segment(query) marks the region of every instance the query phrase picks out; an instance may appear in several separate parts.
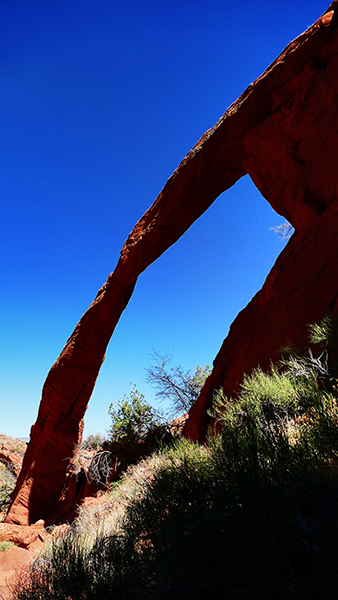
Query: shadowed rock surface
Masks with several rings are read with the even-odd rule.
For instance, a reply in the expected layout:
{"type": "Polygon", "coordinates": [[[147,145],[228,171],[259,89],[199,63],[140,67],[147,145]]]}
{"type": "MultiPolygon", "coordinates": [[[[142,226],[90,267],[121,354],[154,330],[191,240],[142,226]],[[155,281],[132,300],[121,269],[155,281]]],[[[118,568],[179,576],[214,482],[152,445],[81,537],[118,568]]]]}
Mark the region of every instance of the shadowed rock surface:
{"type": "Polygon", "coordinates": [[[117,266],[75,329],[45,381],[37,420],[31,431],[31,436],[7,521],[26,525],[42,518],[48,523],[48,518],[64,490],[67,466],[82,435],[83,417],[113,331],[133,291],[138,276],[185,232],[219,195],[247,173],[274,209],[294,225],[296,232],[278,259],[261,290],[235,320],[214,363],[214,369],[191,412],[184,433],[193,439],[204,440],[213,389],[223,387],[228,394],[241,382],[243,374],[259,364],[267,368],[269,358],[277,358],[279,347],[289,340],[296,344],[305,343],[306,323],[318,320],[323,314],[337,311],[337,271],[338,229],[336,146],[338,121],[337,98],[338,73],[337,54],[338,0],[336,0],[315,24],[290,44],[274,62],[227,111],[215,126],[205,134],[177,168],[153,204],[136,225],[124,245],[117,266]]]}

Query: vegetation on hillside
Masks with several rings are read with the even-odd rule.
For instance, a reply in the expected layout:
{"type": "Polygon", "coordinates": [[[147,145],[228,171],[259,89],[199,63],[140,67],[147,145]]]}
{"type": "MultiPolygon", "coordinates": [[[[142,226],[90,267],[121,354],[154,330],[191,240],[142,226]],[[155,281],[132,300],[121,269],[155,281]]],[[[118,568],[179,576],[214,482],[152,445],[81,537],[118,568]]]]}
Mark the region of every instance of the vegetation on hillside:
{"type": "Polygon", "coordinates": [[[6,461],[0,461],[0,521],[4,518],[9,507],[11,499],[15,486],[16,482],[16,478],[13,472],[12,466],[6,461]]]}
{"type": "Polygon", "coordinates": [[[21,466],[21,462],[23,458],[27,445],[25,441],[0,433],[0,522],[4,519],[8,510],[16,483],[17,478],[16,476],[21,466]]]}
{"type": "Polygon", "coordinates": [[[311,334],[323,348],[317,352],[307,352],[303,356],[290,348],[279,365],[272,365],[269,373],[263,373],[259,368],[244,378],[240,393],[236,399],[225,398],[221,392],[216,392],[213,413],[216,431],[210,433],[207,447],[182,439],[154,454],[131,469],[114,488],[106,505],[82,512],[65,536],[56,540],[46,553],[33,564],[29,575],[15,591],[16,600],[50,599],[95,600],[101,598],[129,599],[133,597],[146,600],[179,599],[265,600],[278,599],[311,600],[336,598],[338,581],[338,476],[338,398],[336,366],[329,356],[335,356],[334,336],[335,324],[329,327],[323,322],[311,334]]]}
{"type": "Polygon", "coordinates": [[[173,355],[153,351],[153,364],[146,369],[147,374],[146,380],[155,390],[155,396],[161,402],[166,402],[167,406],[166,412],[156,409],[146,401],[145,396],[131,383],[130,392],[117,401],[110,404],[108,412],[111,419],[111,423],[106,437],[99,433],[92,434],[86,437],[82,443],[82,448],[86,449],[116,451],[134,443],[142,443],[153,450],[156,445],[156,441],[168,441],[172,439],[170,422],[173,417],[187,412],[195,402],[207,377],[211,371],[208,365],[204,366],[198,365],[194,372],[183,370],[182,366],[170,367],[173,355]]]}
{"type": "Polygon", "coordinates": [[[134,384],[131,388],[129,396],[124,395],[123,399],[118,401],[117,405],[111,404],[108,411],[112,421],[108,435],[110,442],[118,442],[139,440],[147,436],[153,431],[167,425],[167,419],[158,411],[146,402],[144,395],[139,392],[134,384]]]}

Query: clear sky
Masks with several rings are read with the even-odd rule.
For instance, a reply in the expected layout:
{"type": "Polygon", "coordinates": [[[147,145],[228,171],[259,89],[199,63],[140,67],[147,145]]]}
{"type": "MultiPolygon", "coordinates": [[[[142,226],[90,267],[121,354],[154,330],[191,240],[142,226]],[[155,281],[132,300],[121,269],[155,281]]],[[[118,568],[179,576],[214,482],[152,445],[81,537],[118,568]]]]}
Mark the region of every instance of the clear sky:
{"type": "MultiPolygon", "coordinates": [[[[26,438],[36,417],[44,379],[77,323],[116,264],[121,247],[135,223],[150,206],[173,171],[206,130],[212,127],[233,101],[255,80],[293,38],[310,26],[329,5],[323,0],[245,0],[240,3],[224,0],[22,0],[2,0],[0,8],[0,184],[1,210],[0,229],[1,263],[0,327],[0,432],[26,438]]],[[[153,391],[144,383],[145,369],[151,362],[152,348],[175,355],[173,362],[189,369],[212,362],[234,318],[261,286],[283,245],[268,229],[283,221],[260,195],[247,176],[222,195],[188,232],[140,277],[133,296],[114,333],[85,418],[85,433],[104,432],[109,426],[108,405],[128,392],[131,381],[152,401],[153,391]]]]}

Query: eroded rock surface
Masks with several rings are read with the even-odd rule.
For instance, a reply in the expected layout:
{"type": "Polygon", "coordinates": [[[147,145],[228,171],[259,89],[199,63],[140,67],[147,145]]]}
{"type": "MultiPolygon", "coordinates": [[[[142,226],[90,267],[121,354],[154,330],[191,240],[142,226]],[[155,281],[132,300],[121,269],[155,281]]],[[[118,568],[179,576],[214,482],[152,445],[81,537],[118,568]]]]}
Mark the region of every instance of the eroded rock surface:
{"type": "Polygon", "coordinates": [[[36,423],[32,428],[30,440],[7,521],[26,525],[42,518],[47,521],[64,488],[67,466],[82,435],[82,420],[112,333],[133,291],[138,276],[188,229],[219,195],[248,172],[266,199],[295,226],[296,232],[274,266],[263,288],[236,320],[215,361],[214,369],[191,413],[185,429],[186,435],[199,440],[204,439],[207,423],[206,409],[210,405],[212,388],[223,386],[229,392],[239,384],[243,374],[259,363],[263,368],[286,340],[301,344],[305,335],[306,323],[317,320],[325,313],[336,310],[336,292],[335,273],[337,250],[336,221],[336,130],[338,126],[337,95],[338,68],[337,61],[338,0],[336,0],[314,25],[290,44],[276,60],[243,94],[228,110],[216,125],[203,136],[170,178],[154,203],[136,225],[122,249],[118,264],[77,326],[47,377],[36,423]]]}

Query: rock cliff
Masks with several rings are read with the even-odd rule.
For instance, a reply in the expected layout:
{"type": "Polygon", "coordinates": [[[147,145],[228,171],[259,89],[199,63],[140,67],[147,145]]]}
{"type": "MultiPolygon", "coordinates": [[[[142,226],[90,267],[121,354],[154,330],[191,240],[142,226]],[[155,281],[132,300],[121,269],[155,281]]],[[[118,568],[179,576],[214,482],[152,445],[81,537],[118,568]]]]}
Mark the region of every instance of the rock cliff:
{"type": "Polygon", "coordinates": [[[33,428],[7,521],[26,525],[48,517],[64,490],[67,463],[82,435],[82,420],[113,331],[132,294],[138,276],[188,229],[205,211],[219,195],[247,173],[273,208],[293,224],[296,231],[275,264],[262,289],[236,319],[214,363],[214,369],[191,412],[185,430],[187,436],[203,441],[207,425],[207,408],[211,405],[212,389],[222,387],[229,393],[236,387],[244,374],[258,364],[266,368],[270,357],[277,357],[280,346],[289,340],[297,344],[305,341],[307,322],[317,320],[325,313],[337,311],[338,280],[336,275],[338,236],[336,223],[338,219],[336,149],[338,118],[337,102],[338,70],[338,0],[334,1],[320,20],[289,45],[267,70],[238,99],[211,130],[207,131],[175,171],[153,204],[136,225],[124,245],[116,268],[81,319],[46,379],[36,423],[33,428]]]}

